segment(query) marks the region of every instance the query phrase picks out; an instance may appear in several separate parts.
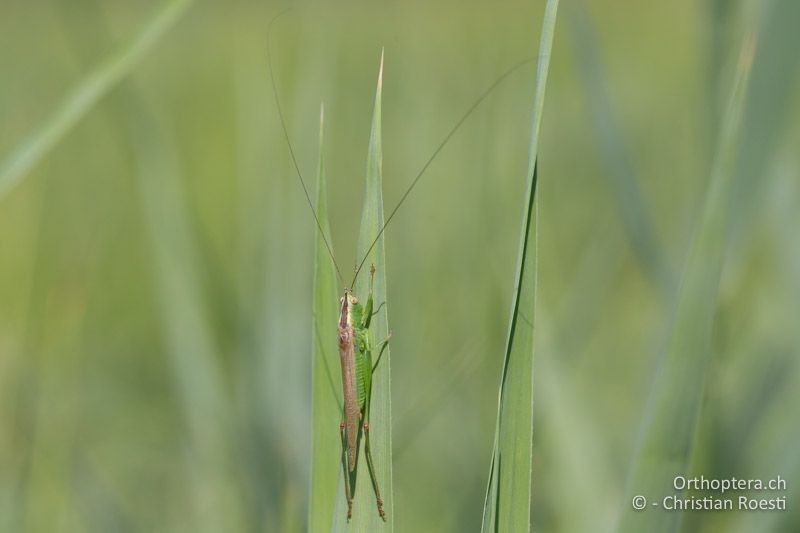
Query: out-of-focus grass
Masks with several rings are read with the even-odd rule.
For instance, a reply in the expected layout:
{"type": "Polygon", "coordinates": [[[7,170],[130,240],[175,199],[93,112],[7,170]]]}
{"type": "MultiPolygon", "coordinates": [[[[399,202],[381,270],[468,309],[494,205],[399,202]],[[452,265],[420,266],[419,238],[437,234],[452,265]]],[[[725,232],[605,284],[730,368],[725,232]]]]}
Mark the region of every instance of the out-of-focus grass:
{"type": "MultiPolygon", "coordinates": [[[[192,282],[180,281],[202,311],[181,306],[166,316],[154,240],[171,238],[148,229],[140,186],[142,155],[131,137],[123,91],[99,100],[0,202],[0,530],[185,531],[201,485],[190,481],[192,432],[174,362],[168,323],[204,313],[205,330],[191,341],[210,340],[215,378],[231,414],[223,432],[233,450],[231,462],[198,466],[194,474],[222,472],[241,496],[243,531],[302,530],[306,524],[312,431],[311,338],[314,225],[291,170],[269,90],[265,51],[265,26],[280,8],[243,1],[232,6],[196,3],[131,73],[130,91],[142,99],[171,145],[161,147],[180,171],[173,175],[184,204],[184,225],[195,247],[192,282]]],[[[618,135],[591,119],[583,71],[570,52],[572,26],[563,18],[555,40],[540,149],[547,157],[539,188],[539,263],[537,359],[548,363],[535,379],[555,378],[536,387],[532,524],[536,531],[568,531],[623,509],[623,488],[656,355],[671,316],[632,249],[600,149],[610,138],[623,139],[634,170],[630,175],[641,194],[667,264],[679,271],[707,183],[715,112],[726,98],[708,72],[726,73],[753,11],[731,2],[721,21],[713,10],[688,0],[619,9],[611,0],[584,2],[618,135]],[[578,486],[603,493],[595,508],[565,507],[578,486]],[[576,462],[581,444],[596,451],[590,487],[576,462]]],[[[397,416],[393,439],[404,447],[394,458],[395,526],[400,530],[464,531],[480,523],[500,371],[520,221],[530,120],[519,108],[531,99],[534,69],[508,80],[456,135],[393,221],[385,243],[391,283],[386,287],[392,311],[392,404],[397,416]],[[461,354],[471,354],[470,371],[457,372],[461,354]]],[[[311,177],[317,162],[318,102],[326,102],[326,164],[332,237],[338,257],[355,258],[377,52],[387,47],[383,102],[385,205],[391,208],[426,157],[474,98],[509,65],[530,55],[545,2],[434,3],[413,1],[380,5],[359,1],[294,9],[274,33],[276,76],[301,169],[311,177]]],[[[704,406],[692,472],[797,478],[793,412],[800,376],[796,316],[798,172],[797,2],[777,0],[763,18],[738,160],[733,248],[725,258],[704,406]]],[[[49,3],[13,0],[0,7],[0,154],[7,155],[40,126],[82,76],[137,35],[160,3],[70,1],[70,17],[49,3]],[[98,36],[90,8],[101,11],[109,38],[98,36]],[[79,36],[84,54],[70,45],[79,36]]],[[[691,530],[793,531],[799,514],[793,509],[779,515],[714,513],[688,516],[691,530]]],[[[356,504],[375,511],[370,497],[356,504]]]]}
{"type": "Polygon", "coordinates": [[[174,0],[167,3],[153,15],[131,42],[85,75],[71,92],[66,95],[62,101],[48,118],[4,158],[0,166],[0,198],[10,189],[56,144],[74,127],[76,123],[94,107],[101,98],[129,73],[181,16],[193,0],[174,0]]]}
{"type": "Polygon", "coordinates": [[[659,291],[666,296],[674,287],[673,276],[663,254],[659,238],[653,226],[652,218],[636,179],[630,155],[616,119],[616,114],[603,77],[603,67],[597,55],[597,48],[593,30],[586,14],[586,8],[582,1],[570,3],[569,15],[570,29],[569,35],[573,38],[583,88],[592,117],[592,123],[599,150],[608,170],[603,174],[609,179],[611,191],[633,252],[641,263],[643,269],[659,291]]]}
{"type": "Polygon", "coordinates": [[[177,394],[186,419],[188,435],[185,457],[186,484],[193,488],[188,493],[193,513],[183,519],[189,528],[198,531],[219,531],[230,528],[236,530],[243,528],[242,497],[238,492],[233,465],[235,438],[230,396],[221,379],[220,362],[208,315],[208,304],[203,297],[198,267],[201,263],[186,206],[186,198],[180,183],[181,172],[174,155],[174,143],[163,126],[151,116],[152,111],[141,105],[130,108],[132,136],[138,160],[140,195],[145,226],[152,245],[154,286],[158,295],[166,349],[174,372],[177,394]]]}
{"type": "MultiPolygon", "coordinates": [[[[741,120],[755,49],[755,34],[748,34],[743,45],[735,78],[731,86],[731,97],[721,124],[719,146],[703,208],[693,240],[681,282],[670,339],[664,356],[659,362],[653,382],[651,395],[643,413],[641,442],[633,463],[619,531],[626,532],[650,531],[669,532],[678,530],[682,516],[666,508],[648,509],[653,512],[632,512],[626,503],[637,495],[645,496],[646,500],[658,502],[663,487],[669,487],[678,472],[687,472],[696,440],[696,431],[712,349],[711,341],[718,291],[733,210],[733,179],[741,120]]],[[[685,491],[675,487],[677,497],[681,498],[685,491]]]]}

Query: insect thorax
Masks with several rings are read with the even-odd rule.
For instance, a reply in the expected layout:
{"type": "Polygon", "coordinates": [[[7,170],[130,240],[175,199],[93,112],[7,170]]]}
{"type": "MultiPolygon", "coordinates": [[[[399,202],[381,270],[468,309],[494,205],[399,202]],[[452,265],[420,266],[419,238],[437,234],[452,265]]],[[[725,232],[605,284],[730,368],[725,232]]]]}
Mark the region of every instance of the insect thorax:
{"type": "Polygon", "coordinates": [[[356,298],[351,298],[350,302],[351,304],[349,308],[349,317],[351,326],[355,329],[361,328],[363,321],[363,307],[356,298]]]}

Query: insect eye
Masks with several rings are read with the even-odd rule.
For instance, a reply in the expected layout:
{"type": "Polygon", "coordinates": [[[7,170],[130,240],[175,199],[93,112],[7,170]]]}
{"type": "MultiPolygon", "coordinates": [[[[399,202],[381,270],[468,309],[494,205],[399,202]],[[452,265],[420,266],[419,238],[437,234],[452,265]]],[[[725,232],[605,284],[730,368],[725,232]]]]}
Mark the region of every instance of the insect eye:
{"type": "Polygon", "coordinates": [[[358,297],[357,299],[354,295],[351,299],[351,302],[354,304],[358,304],[358,297]]]}

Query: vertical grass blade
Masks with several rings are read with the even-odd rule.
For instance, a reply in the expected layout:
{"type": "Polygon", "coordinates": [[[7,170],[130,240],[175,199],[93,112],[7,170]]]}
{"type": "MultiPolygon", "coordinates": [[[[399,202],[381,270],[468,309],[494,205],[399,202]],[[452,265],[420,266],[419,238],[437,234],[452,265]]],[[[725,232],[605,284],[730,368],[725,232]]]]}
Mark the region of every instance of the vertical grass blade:
{"type": "Polygon", "coordinates": [[[486,497],[484,507],[482,531],[530,531],[532,449],[533,381],[533,359],[534,341],[533,334],[537,273],[537,205],[536,192],[537,170],[537,154],[542,113],[558,4],[558,0],[547,0],[541,34],[529,160],[527,204],[525,208],[519,249],[517,274],[499,393],[498,414],[486,497]]]}
{"type": "Polygon", "coordinates": [[[736,165],[734,181],[737,193],[733,202],[738,216],[732,221],[734,235],[742,228],[748,228],[754,215],[762,205],[758,202],[753,202],[753,196],[759,195],[764,181],[750,178],[760,174],[769,162],[769,157],[780,143],[781,134],[791,122],[791,114],[787,112],[796,96],[797,79],[800,72],[800,54],[784,52],[788,50],[796,50],[800,44],[800,36],[796,30],[800,15],[800,3],[792,0],[781,0],[757,5],[761,13],[759,48],[753,64],[752,85],[748,91],[747,104],[742,118],[741,149],[736,165]]]}
{"type": "Polygon", "coordinates": [[[190,530],[208,532],[240,529],[243,525],[242,498],[237,489],[233,466],[231,411],[217,356],[216,342],[211,332],[211,322],[203,295],[198,251],[195,242],[180,176],[180,168],[172,138],[156,114],[143,105],[131,105],[129,113],[132,138],[139,172],[138,183],[142,203],[144,223],[153,252],[153,272],[163,326],[165,350],[171,359],[177,392],[186,420],[189,437],[186,465],[194,516],[186,518],[190,530]]]}
{"type": "Polygon", "coordinates": [[[161,8],[147,23],[131,43],[111,56],[84,77],[42,124],[25,139],[0,163],[0,199],[54,146],[68,133],[88,111],[138,64],[141,59],[176,22],[193,0],[172,0],[161,8]]]}
{"type": "MultiPolygon", "coordinates": [[[[340,402],[341,394],[341,381],[338,376],[339,366],[338,353],[335,341],[335,327],[337,320],[337,290],[335,269],[322,235],[317,232],[315,248],[312,333],[312,448],[309,519],[309,531],[324,531],[331,525],[335,510],[337,478],[341,471],[341,442],[337,425],[341,416],[340,402]]],[[[324,168],[323,145],[323,108],[320,109],[319,149],[316,210],[325,237],[331,242],[328,215],[326,178],[324,168]]]]}
{"type": "MultiPolygon", "coordinates": [[[[334,522],[334,531],[392,531],[394,518],[392,480],[390,361],[390,349],[387,348],[373,377],[370,422],[370,438],[375,467],[387,518],[385,523],[380,520],[376,509],[375,498],[363,454],[363,441],[359,462],[357,485],[353,498],[353,517],[349,525],[345,522],[346,510],[341,479],[337,506],[334,522]]],[[[383,59],[382,55],[378,78],[371,131],[368,150],[365,193],[357,249],[357,262],[362,259],[384,224],[382,188],[381,95],[382,91],[383,59]]],[[[385,234],[381,236],[366,258],[365,267],[356,282],[353,294],[363,299],[368,292],[369,266],[374,263],[376,270],[374,285],[374,299],[376,307],[384,303],[379,313],[373,318],[371,332],[373,340],[378,343],[388,335],[388,314],[386,302],[386,281],[384,240],[385,234]]]]}
{"type": "Polygon", "coordinates": [[[643,495],[650,503],[674,492],[672,485],[675,475],[686,475],[693,447],[707,369],[710,358],[711,331],[716,307],[718,289],[732,211],[733,179],[740,119],[754,51],[754,39],[750,35],[743,45],[727,111],[723,117],[717,153],[707,195],[683,275],[669,344],[657,371],[642,423],[641,440],[624,498],[624,508],[618,531],[625,533],[677,531],[682,513],[666,511],[659,507],[636,511],[630,509],[634,495],[643,495]]]}

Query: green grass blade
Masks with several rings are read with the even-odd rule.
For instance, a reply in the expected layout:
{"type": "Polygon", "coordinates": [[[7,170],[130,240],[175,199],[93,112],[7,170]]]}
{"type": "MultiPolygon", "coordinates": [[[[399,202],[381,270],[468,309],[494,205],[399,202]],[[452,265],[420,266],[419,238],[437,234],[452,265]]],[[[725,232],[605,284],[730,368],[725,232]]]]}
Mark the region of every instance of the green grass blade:
{"type": "Polygon", "coordinates": [[[519,251],[516,281],[500,386],[498,412],[489,478],[483,516],[482,531],[530,531],[533,392],[533,353],[534,349],[533,326],[536,291],[537,265],[537,201],[536,193],[538,145],[545,91],[558,5],[558,0],[547,0],[542,27],[534,104],[529,166],[528,202],[525,209],[519,251]]]}
{"type": "Polygon", "coordinates": [[[51,149],[121,80],[136,66],[141,59],[176,22],[193,0],[173,0],[162,7],[144,26],[131,43],[108,58],[82,79],[43,123],[16,147],[0,164],[0,199],[13,188],[32,167],[51,149]]]}
{"type": "Polygon", "coordinates": [[[754,39],[747,38],[742,48],[736,79],[733,84],[729,105],[722,122],[719,145],[703,210],[693,241],[683,276],[669,344],[657,371],[642,423],[641,440],[624,498],[625,505],[618,530],[625,533],[654,532],[673,532],[678,530],[681,513],[650,507],[642,511],[632,511],[631,504],[634,495],[642,495],[650,502],[656,502],[668,494],[681,495],[672,488],[675,475],[686,475],[693,447],[711,349],[711,333],[717,301],[717,294],[732,213],[733,178],[737,154],[739,125],[754,52],[754,39]]]}
{"type": "Polygon", "coordinates": [[[797,79],[800,72],[800,54],[784,52],[788,50],[796,50],[800,43],[796,29],[800,14],[800,3],[790,0],[781,0],[757,5],[757,10],[762,11],[759,38],[759,49],[753,63],[752,87],[748,90],[747,104],[742,118],[741,151],[737,160],[734,180],[736,189],[735,208],[738,216],[732,221],[734,234],[738,233],[739,228],[747,228],[761,205],[758,201],[753,202],[753,196],[758,197],[763,186],[763,180],[749,178],[761,174],[769,162],[769,157],[780,144],[781,135],[788,125],[792,123],[791,114],[787,112],[796,96],[797,79]]]}
{"type": "MultiPolygon", "coordinates": [[[[340,482],[340,497],[334,520],[334,531],[392,531],[394,518],[392,480],[390,358],[390,349],[387,348],[373,377],[370,422],[370,436],[374,461],[387,519],[385,524],[379,518],[362,448],[359,458],[357,485],[353,498],[353,517],[350,524],[346,524],[346,508],[344,502],[344,492],[340,482]]],[[[357,247],[357,260],[360,261],[384,224],[382,192],[381,94],[382,90],[383,60],[382,56],[378,79],[368,151],[365,192],[361,223],[357,247]]],[[[388,335],[388,314],[386,302],[386,282],[384,234],[380,238],[366,259],[365,266],[354,287],[354,294],[364,300],[368,292],[369,274],[368,269],[371,264],[375,264],[374,295],[375,307],[384,304],[372,321],[371,335],[375,342],[379,342],[388,335]]]]}
{"type": "Polygon", "coordinates": [[[662,295],[668,294],[673,287],[673,275],[665,259],[647,201],[638,184],[632,162],[632,158],[625,142],[612,99],[608,92],[598,53],[599,46],[583,2],[572,2],[568,11],[571,31],[569,33],[572,38],[588,106],[592,116],[592,123],[601,156],[607,170],[604,174],[607,178],[625,231],[633,251],[644,271],[662,295]]]}
{"type": "Polygon", "coordinates": [[[139,174],[137,182],[142,200],[144,225],[152,248],[154,285],[157,292],[164,337],[165,351],[171,362],[178,397],[185,417],[188,433],[186,464],[193,508],[193,517],[187,517],[191,530],[212,532],[242,528],[242,495],[238,493],[234,475],[234,462],[232,444],[234,435],[229,398],[225,389],[207,305],[203,293],[199,257],[190,221],[185,193],[180,178],[180,167],[172,137],[156,114],[143,105],[131,105],[129,115],[139,174]]]}
{"type": "MultiPolygon", "coordinates": [[[[317,232],[315,248],[312,333],[312,448],[309,519],[309,531],[324,531],[331,525],[335,510],[337,478],[341,472],[341,441],[337,425],[341,415],[341,384],[338,355],[334,329],[337,322],[337,295],[336,272],[322,235],[317,232]]],[[[318,218],[326,237],[330,241],[327,200],[327,186],[324,168],[323,147],[323,111],[321,107],[320,116],[319,151],[316,208],[318,218]]]]}

